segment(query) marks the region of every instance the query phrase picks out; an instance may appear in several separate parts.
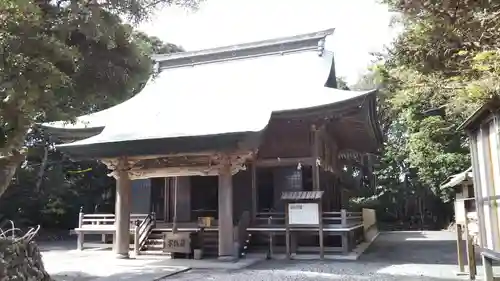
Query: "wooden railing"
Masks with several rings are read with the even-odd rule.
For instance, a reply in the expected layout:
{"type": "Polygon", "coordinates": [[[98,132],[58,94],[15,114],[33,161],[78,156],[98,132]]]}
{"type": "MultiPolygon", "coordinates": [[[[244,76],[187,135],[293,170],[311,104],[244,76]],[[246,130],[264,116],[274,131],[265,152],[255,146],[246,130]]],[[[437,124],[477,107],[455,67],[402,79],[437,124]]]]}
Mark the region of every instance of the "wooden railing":
{"type": "MultiPolygon", "coordinates": [[[[108,245],[106,237],[108,235],[115,235],[115,231],[116,229],[115,224],[116,218],[115,214],[86,214],[81,210],[80,210],[78,222],[78,227],[70,232],[71,234],[75,234],[78,236],[77,247],[78,250],[82,250],[84,246],[84,240],[86,234],[101,234],[102,239],[101,243],[88,243],[99,247],[108,245]]],[[[136,221],[144,221],[150,214],[131,214],[129,224],[130,222],[130,231],[134,231],[136,225],[136,221]]]]}
{"type": "Polygon", "coordinates": [[[152,230],[155,226],[156,221],[155,214],[156,213],[150,213],[146,218],[141,221],[142,220],[138,220],[134,223],[136,224],[134,234],[134,251],[135,255],[139,255],[141,249],[145,244],[152,230]]]}
{"type": "MultiPolygon", "coordinates": [[[[79,217],[79,221],[78,228],[96,227],[100,227],[113,226],[115,223],[116,218],[115,214],[86,214],[80,211],[79,217]]],[[[138,220],[143,221],[149,214],[130,214],[130,226],[132,230],[135,226],[135,222],[138,220]]]]}
{"type": "MultiPolygon", "coordinates": [[[[347,227],[355,225],[359,225],[363,223],[363,217],[361,212],[348,212],[344,209],[339,212],[323,212],[322,215],[323,225],[338,225],[338,227],[347,227]]],[[[256,214],[255,220],[255,224],[260,225],[285,225],[285,213],[281,212],[261,212],[256,214]]]]}

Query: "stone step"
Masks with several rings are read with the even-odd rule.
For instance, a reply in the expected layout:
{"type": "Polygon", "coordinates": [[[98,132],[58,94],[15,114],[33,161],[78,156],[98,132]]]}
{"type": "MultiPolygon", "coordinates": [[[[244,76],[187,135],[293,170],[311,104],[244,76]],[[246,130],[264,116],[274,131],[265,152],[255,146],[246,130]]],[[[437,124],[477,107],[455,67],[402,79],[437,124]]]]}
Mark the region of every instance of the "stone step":
{"type": "Polygon", "coordinates": [[[141,250],[140,253],[140,255],[152,255],[159,256],[157,255],[164,256],[170,256],[171,254],[167,252],[163,252],[162,250],[141,250]]]}
{"type": "Polygon", "coordinates": [[[158,250],[162,251],[163,249],[163,245],[146,245],[142,248],[145,250],[158,250]]]}
{"type": "Polygon", "coordinates": [[[146,244],[162,244],[164,243],[164,239],[152,239],[150,238],[146,240],[146,244]]]}

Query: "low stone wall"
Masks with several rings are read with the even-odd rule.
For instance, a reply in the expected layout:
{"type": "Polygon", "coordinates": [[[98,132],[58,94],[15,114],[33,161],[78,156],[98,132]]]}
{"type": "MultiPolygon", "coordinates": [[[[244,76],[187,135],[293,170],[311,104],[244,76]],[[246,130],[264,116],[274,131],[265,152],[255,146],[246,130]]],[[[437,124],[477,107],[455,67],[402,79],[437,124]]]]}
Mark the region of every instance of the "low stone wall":
{"type": "Polygon", "coordinates": [[[50,281],[52,280],[49,275],[45,270],[42,260],[41,254],[39,249],[35,242],[25,240],[15,241],[9,238],[0,238],[0,281],[50,281]]]}
{"type": "Polygon", "coordinates": [[[365,241],[370,241],[370,242],[375,238],[379,231],[377,225],[376,215],[376,211],[372,209],[368,209],[364,208],[362,210],[363,225],[364,229],[365,241]]]}

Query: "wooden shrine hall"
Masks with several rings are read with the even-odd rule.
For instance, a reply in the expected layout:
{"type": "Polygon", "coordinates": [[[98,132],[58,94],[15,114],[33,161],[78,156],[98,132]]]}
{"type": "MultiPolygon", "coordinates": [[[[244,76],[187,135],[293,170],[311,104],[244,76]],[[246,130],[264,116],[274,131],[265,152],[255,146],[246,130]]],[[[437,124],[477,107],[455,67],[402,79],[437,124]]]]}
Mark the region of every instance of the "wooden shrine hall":
{"type": "MultiPolygon", "coordinates": [[[[44,124],[45,131],[63,142],[55,147],[75,159],[98,159],[107,165],[117,182],[115,214],[80,214],[78,233],[85,234],[99,233],[114,235],[114,252],[120,257],[128,257],[130,240],[133,236],[135,253],[155,249],[154,242],[160,240],[157,250],[163,250],[167,247],[185,247],[184,243],[166,243],[165,233],[204,233],[204,252],[208,255],[211,240],[213,254],[222,258],[233,257],[244,248],[267,244],[267,237],[272,235],[277,250],[282,244],[286,217],[284,196],[289,192],[322,192],[314,197],[321,205],[320,222],[325,236],[338,236],[341,242],[325,240],[345,253],[359,241],[354,233],[363,228],[362,213],[347,212],[348,189],[374,183],[371,173],[373,157],[383,142],[376,115],[376,91],[357,92],[337,89],[332,43],[333,29],[307,34],[204,50],[154,56],[160,74],[152,78],[138,94],[126,101],[108,109],[78,118],[74,123],[60,121],[44,124]],[[345,173],[345,165],[360,167],[356,175],[345,173]],[[250,243],[248,233],[254,234],[250,243]]],[[[295,248],[317,245],[318,232],[305,228],[297,228],[291,242],[295,248]]]]}

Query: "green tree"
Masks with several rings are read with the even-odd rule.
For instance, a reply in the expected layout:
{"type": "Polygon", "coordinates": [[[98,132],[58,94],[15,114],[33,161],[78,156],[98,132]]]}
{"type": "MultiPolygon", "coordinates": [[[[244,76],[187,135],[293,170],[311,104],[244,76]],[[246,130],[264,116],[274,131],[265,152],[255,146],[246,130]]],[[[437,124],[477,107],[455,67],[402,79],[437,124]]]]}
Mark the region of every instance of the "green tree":
{"type": "Polygon", "coordinates": [[[338,90],[339,89],[345,90],[349,90],[349,87],[346,81],[345,82],[345,78],[341,77],[337,77],[336,80],[338,90]]]}
{"type": "MultiPolygon", "coordinates": [[[[176,4],[195,7],[198,2],[194,0],[170,0],[98,1],[47,1],[5,0],[0,2],[0,115],[0,195],[5,192],[19,164],[24,161],[26,156],[25,139],[35,123],[56,120],[71,120],[77,116],[108,107],[128,98],[136,92],[151,73],[151,61],[145,54],[144,45],[136,43],[147,38],[139,33],[134,34],[131,26],[123,23],[120,17],[126,17],[133,22],[137,22],[147,17],[156,6],[162,4],[176,4]]],[[[158,40],[149,38],[152,51],[161,48],[169,49],[173,46],[158,44],[158,40]]]]}
{"type": "MultiPolygon", "coordinates": [[[[379,89],[379,106],[380,120],[387,139],[377,171],[377,176],[380,189],[379,195],[396,192],[407,197],[414,195],[439,198],[441,208],[448,208],[447,202],[454,196],[453,190],[441,190],[440,185],[449,175],[462,171],[470,166],[469,152],[466,136],[456,128],[485,100],[499,92],[500,58],[498,50],[500,46],[500,22],[496,19],[500,13],[500,2],[494,1],[450,0],[444,1],[423,0],[417,1],[382,0],[390,9],[399,12],[398,21],[404,29],[374,67],[368,76],[379,89]],[[403,175],[404,180],[398,179],[398,175],[403,175]]],[[[368,81],[360,81],[361,87],[368,81]]]]}
{"type": "MultiPolygon", "coordinates": [[[[17,169],[10,187],[0,199],[0,211],[5,217],[15,221],[18,226],[41,225],[43,229],[52,232],[59,229],[67,229],[75,227],[77,213],[82,206],[85,212],[99,211],[104,212],[113,212],[114,208],[115,180],[107,176],[107,167],[97,161],[72,161],[60,153],[52,149],[52,143],[58,140],[52,139],[39,130],[35,128],[28,134],[26,144],[30,148],[24,165],[17,169]]],[[[153,54],[169,53],[182,51],[182,48],[170,43],[164,43],[156,37],[150,37],[140,32],[133,32],[133,41],[140,47],[142,54],[149,57],[153,54]]]]}

